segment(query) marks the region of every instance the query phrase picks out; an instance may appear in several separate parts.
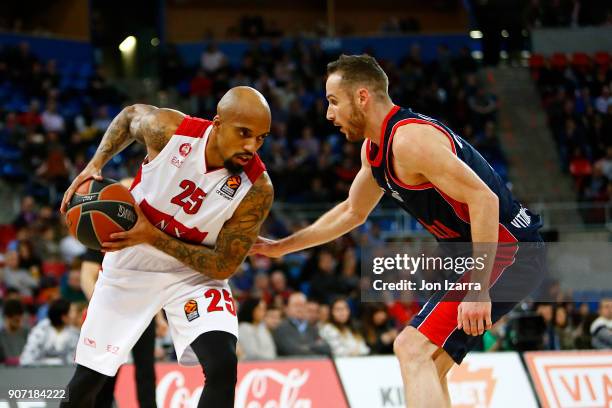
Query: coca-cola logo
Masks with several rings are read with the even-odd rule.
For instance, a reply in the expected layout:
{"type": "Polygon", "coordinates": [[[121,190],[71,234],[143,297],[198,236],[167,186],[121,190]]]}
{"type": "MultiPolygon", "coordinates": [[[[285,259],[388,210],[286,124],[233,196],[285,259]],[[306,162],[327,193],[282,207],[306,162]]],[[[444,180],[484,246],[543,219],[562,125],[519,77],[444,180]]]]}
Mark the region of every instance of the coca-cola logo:
{"type": "Polygon", "coordinates": [[[236,392],[235,407],[240,408],[309,408],[313,405],[310,399],[300,399],[299,394],[300,388],[305,384],[309,377],[309,370],[302,371],[296,368],[291,370],[285,375],[278,371],[273,369],[254,369],[244,376],[237,388],[236,392]],[[280,391],[278,394],[270,389],[280,387],[280,391]]]}
{"type": "MultiPolygon", "coordinates": [[[[249,371],[238,385],[236,391],[235,408],[311,408],[313,404],[310,398],[300,398],[299,392],[302,386],[308,381],[310,374],[308,370],[291,369],[286,375],[276,370],[269,369],[254,369],[249,371]]],[[[157,385],[156,394],[157,406],[165,408],[196,408],[203,388],[199,386],[192,390],[187,386],[184,374],[180,371],[170,371],[161,378],[157,385]]]]}
{"type": "MultiPolygon", "coordinates": [[[[349,408],[332,362],[326,359],[302,360],[294,360],[260,361],[242,361],[238,363],[238,381],[236,385],[235,408],[303,408],[322,407],[349,408]]],[[[156,399],[158,408],[196,408],[205,386],[205,380],[201,366],[186,367],[171,363],[157,363],[155,367],[157,380],[156,399]]],[[[134,376],[134,365],[128,364],[120,370],[116,391],[118,406],[124,408],[138,406],[134,376]]]]}
{"type": "Polygon", "coordinates": [[[156,392],[156,402],[158,407],[169,408],[196,408],[203,389],[203,386],[196,387],[192,392],[185,384],[185,378],[183,373],[179,371],[173,371],[169,372],[161,378],[157,385],[156,392]]]}

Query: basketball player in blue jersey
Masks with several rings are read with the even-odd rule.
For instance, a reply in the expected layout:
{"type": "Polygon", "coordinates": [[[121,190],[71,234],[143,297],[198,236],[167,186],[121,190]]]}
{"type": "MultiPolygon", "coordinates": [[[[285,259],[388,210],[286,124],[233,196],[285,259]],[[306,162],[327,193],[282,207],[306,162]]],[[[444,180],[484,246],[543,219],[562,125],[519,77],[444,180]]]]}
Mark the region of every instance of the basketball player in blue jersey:
{"type": "MultiPolygon", "coordinates": [[[[352,142],[363,142],[361,153],[362,166],[351,186],[348,198],[325,214],[310,226],[288,237],[275,241],[260,237],[251,252],[275,257],[328,242],[350,231],[364,222],[385,193],[401,207],[412,215],[441,242],[496,243],[542,242],[537,230],[541,227],[541,219],[515,200],[501,179],[477,151],[445,125],[431,118],[395,105],[388,95],[388,78],[375,59],[366,55],[343,56],[328,65],[326,94],[329,104],[326,117],[352,142]]],[[[488,290],[471,291],[460,301],[446,301],[444,292],[434,294],[408,327],[403,330],[394,342],[394,350],[400,362],[407,407],[437,407],[450,406],[446,375],[455,362],[459,364],[481,335],[500,317],[511,310],[515,303],[491,303],[488,290]]],[[[509,263],[496,272],[492,264],[484,278],[492,282],[490,273],[502,273],[509,263]]]]}

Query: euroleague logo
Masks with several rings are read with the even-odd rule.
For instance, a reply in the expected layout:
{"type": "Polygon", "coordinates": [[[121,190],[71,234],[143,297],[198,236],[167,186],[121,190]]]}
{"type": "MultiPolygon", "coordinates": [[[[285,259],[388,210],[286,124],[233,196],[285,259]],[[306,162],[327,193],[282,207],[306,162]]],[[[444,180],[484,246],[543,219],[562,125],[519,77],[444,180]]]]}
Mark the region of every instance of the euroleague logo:
{"type": "Polygon", "coordinates": [[[198,318],[200,315],[199,316],[198,306],[197,302],[193,299],[191,299],[184,304],[184,310],[187,320],[190,322],[198,318]]]}
{"type": "Polygon", "coordinates": [[[221,188],[216,192],[221,192],[230,198],[234,197],[237,190],[240,186],[242,181],[240,176],[235,175],[227,178],[225,182],[221,188]]]}
{"type": "Polygon", "coordinates": [[[179,154],[183,157],[187,157],[191,151],[192,149],[192,148],[191,144],[187,143],[183,143],[179,148],[179,154]]]}

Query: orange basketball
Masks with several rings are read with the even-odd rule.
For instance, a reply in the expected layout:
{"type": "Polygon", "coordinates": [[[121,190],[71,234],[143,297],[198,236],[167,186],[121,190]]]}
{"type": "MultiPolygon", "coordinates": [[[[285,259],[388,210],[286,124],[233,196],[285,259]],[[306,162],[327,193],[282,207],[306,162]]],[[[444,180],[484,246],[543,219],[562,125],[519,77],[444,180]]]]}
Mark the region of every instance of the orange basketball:
{"type": "Polygon", "coordinates": [[[77,189],[70,201],[66,215],[66,222],[70,233],[81,243],[89,248],[99,250],[103,242],[110,241],[110,234],[131,229],[137,221],[137,217],[134,207],[136,203],[129,190],[115,180],[105,178],[101,181],[90,179],[82,183],[77,189]]]}

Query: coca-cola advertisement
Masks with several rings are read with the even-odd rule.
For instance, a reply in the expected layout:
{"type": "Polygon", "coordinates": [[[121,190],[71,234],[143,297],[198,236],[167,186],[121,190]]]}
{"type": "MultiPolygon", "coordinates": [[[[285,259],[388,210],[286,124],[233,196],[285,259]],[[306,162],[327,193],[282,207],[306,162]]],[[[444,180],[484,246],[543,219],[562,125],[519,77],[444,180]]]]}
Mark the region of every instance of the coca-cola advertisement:
{"type": "MultiPolygon", "coordinates": [[[[239,363],[235,402],[235,408],[306,408],[327,407],[342,408],[348,406],[333,364],[330,360],[318,359],[314,360],[289,360],[246,362],[239,363]]],[[[164,363],[156,365],[157,384],[156,397],[158,408],[196,408],[203,388],[204,378],[200,367],[186,367],[176,364],[164,363]]],[[[131,408],[138,407],[134,379],[134,365],[124,365],[120,372],[115,393],[119,408],[131,408]]]]}

